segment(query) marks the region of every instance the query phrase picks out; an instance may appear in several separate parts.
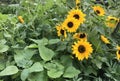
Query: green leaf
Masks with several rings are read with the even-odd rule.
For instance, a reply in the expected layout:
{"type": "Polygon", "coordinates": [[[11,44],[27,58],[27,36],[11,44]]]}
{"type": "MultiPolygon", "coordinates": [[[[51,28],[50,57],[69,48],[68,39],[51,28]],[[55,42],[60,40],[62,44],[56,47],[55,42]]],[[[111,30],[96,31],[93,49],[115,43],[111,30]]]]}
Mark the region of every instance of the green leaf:
{"type": "Polygon", "coordinates": [[[11,38],[11,36],[8,32],[4,32],[4,36],[8,38],[11,38]]]}
{"type": "Polygon", "coordinates": [[[18,69],[16,66],[7,66],[4,70],[0,72],[0,76],[4,76],[16,74],[19,70],[18,69]]]}
{"type": "Polygon", "coordinates": [[[72,65],[72,58],[71,60],[72,56],[64,55],[60,58],[62,64],[67,67],[72,65]]]}
{"type": "Polygon", "coordinates": [[[21,80],[24,81],[26,80],[30,73],[28,69],[24,69],[21,73],[21,80]]]}
{"type": "Polygon", "coordinates": [[[42,38],[41,40],[29,39],[36,43],[42,45],[47,45],[48,43],[48,39],[46,38],[42,38]]]}
{"type": "Polygon", "coordinates": [[[54,55],[55,55],[54,51],[50,50],[52,49],[46,48],[47,47],[40,45],[42,44],[38,44],[39,53],[42,59],[46,61],[47,61],[51,60],[54,55]]]}
{"type": "Polygon", "coordinates": [[[60,40],[60,39],[52,39],[47,42],[50,44],[55,44],[61,41],[60,40]]]}
{"type": "Polygon", "coordinates": [[[63,71],[61,70],[53,69],[49,71],[48,72],[48,76],[52,78],[59,78],[63,73],[63,71]]]}
{"type": "Polygon", "coordinates": [[[1,44],[0,45],[0,53],[6,52],[9,48],[7,45],[1,44]]]}
{"type": "Polygon", "coordinates": [[[45,66],[45,67],[48,71],[47,72],[48,76],[52,78],[57,78],[61,76],[63,74],[64,70],[64,66],[59,63],[55,62],[51,62],[53,63],[47,63],[45,66]]]}
{"type": "Polygon", "coordinates": [[[34,50],[26,49],[24,50],[17,50],[15,51],[16,53],[14,56],[15,61],[19,67],[26,68],[30,67],[32,64],[31,57],[32,59],[32,57],[35,53],[35,51],[34,50]]]}
{"type": "Polygon", "coordinates": [[[7,41],[5,39],[1,39],[3,40],[0,40],[0,44],[5,44],[7,41]]]}
{"type": "Polygon", "coordinates": [[[28,81],[49,81],[48,78],[48,77],[45,71],[41,71],[43,72],[34,73],[30,74],[28,78],[28,81]]]}
{"type": "Polygon", "coordinates": [[[28,48],[38,48],[38,45],[34,44],[30,44],[29,46],[26,46],[26,50],[28,48]]]}
{"type": "Polygon", "coordinates": [[[30,72],[39,72],[44,70],[42,65],[38,62],[37,62],[33,64],[29,69],[30,72]]]}
{"type": "Polygon", "coordinates": [[[1,61],[4,59],[1,60],[0,58],[0,70],[3,70],[5,67],[5,61],[1,61]]]}
{"type": "Polygon", "coordinates": [[[76,69],[72,66],[70,66],[65,70],[65,74],[64,72],[63,77],[68,78],[72,78],[76,76],[80,73],[80,71],[76,69]]]}

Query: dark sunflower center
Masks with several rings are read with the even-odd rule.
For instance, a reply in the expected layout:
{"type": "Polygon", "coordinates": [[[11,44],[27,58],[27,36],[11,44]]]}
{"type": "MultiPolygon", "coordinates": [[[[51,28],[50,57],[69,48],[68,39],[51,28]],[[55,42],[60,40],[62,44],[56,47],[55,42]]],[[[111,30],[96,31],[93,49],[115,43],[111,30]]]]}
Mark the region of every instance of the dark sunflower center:
{"type": "Polygon", "coordinates": [[[85,38],[86,34],[85,36],[85,33],[81,33],[83,34],[80,34],[80,38],[85,38]]]}
{"type": "Polygon", "coordinates": [[[114,21],[114,19],[109,19],[112,21],[114,21]]]}
{"type": "Polygon", "coordinates": [[[116,22],[118,21],[114,19],[110,19],[111,22],[116,22]]]}
{"type": "Polygon", "coordinates": [[[97,12],[95,13],[100,14],[100,11],[98,10],[95,11],[97,12]]]}
{"type": "Polygon", "coordinates": [[[68,24],[67,24],[69,28],[72,28],[73,26],[73,22],[68,22],[68,24]]]}
{"type": "Polygon", "coordinates": [[[120,50],[119,49],[118,54],[120,54],[120,50]]]}
{"type": "Polygon", "coordinates": [[[78,48],[78,50],[80,53],[84,53],[86,50],[84,46],[82,45],[81,44],[78,48]]]}
{"type": "Polygon", "coordinates": [[[60,32],[63,36],[64,34],[64,30],[61,29],[60,32]]]}
{"type": "Polygon", "coordinates": [[[72,17],[75,17],[75,19],[79,19],[80,18],[78,14],[76,14],[72,17]]]}

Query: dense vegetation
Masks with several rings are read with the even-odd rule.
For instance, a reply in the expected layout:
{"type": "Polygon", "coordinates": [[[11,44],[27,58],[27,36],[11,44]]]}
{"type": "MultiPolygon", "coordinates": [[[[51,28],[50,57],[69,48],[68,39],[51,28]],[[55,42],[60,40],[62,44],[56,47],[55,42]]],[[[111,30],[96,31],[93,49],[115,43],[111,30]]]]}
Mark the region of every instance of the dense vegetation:
{"type": "Polygon", "coordinates": [[[120,0],[105,0],[108,2],[104,2],[104,0],[63,0],[0,0],[0,81],[119,81],[120,79],[120,60],[119,62],[120,56],[120,29],[119,31],[120,23],[119,17],[120,15],[120,0]]]}

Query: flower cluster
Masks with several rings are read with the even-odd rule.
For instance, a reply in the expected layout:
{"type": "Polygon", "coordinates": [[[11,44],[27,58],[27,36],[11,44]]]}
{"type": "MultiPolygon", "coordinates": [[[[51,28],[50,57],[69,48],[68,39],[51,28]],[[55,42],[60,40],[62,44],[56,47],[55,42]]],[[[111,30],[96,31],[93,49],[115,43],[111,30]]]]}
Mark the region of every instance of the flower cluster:
{"type": "MultiPolygon", "coordinates": [[[[79,29],[81,26],[86,20],[86,14],[79,8],[80,2],[80,0],[76,0],[76,8],[71,9],[68,13],[68,14],[66,18],[63,22],[56,26],[57,32],[59,37],[62,37],[63,40],[67,38],[68,33],[70,33],[71,34],[73,39],[74,39],[74,44],[71,46],[72,54],[75,55],[76,58],[78,58],[78,60],[88,59],[89,56],[93,53],[93,49],[92,44],[90,44],[89,40],[86,38],[88,37],[87,33],[84,32],[79,29]]],[[[106,26],[107,27],[111,28],[115,28],[117,24],[119,21],[119,19],[115,17],[111,16],[109,16],[104,19],[104,23],[106,26]]],[[[105,17],[105,9],[100,5],[96,5],[91,7],[93,11],[94,15],[95,15],[99,17],[105,17]]],[[[103,43],[107,45],[107,44],[111,44],[109,40],[105,35],[101,34],[100,33],[100,38],[103,43]]],[[[117,59],[120,59],[120,55],[118,50],[117,53],[117,59]]],[[[118,47],[116,48],[119,50],[120,50],[118,47]]]]}

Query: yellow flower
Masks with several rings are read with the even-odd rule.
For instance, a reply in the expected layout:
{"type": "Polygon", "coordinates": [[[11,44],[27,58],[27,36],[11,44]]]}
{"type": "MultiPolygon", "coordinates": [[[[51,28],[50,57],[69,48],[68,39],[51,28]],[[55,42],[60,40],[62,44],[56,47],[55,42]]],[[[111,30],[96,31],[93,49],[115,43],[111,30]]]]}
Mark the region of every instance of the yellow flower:
{"type": "Polygon", "coordinates": [[[24,21],[22,17],[23,16],[18,16],[18,21],[19,19],[20,23],[24,23],[24,21]]]}
{"type": "Polygon", "coordinates": [[[58,36],[64,36],[65,39],[67,36],[66,32],[64,28],[61,24],[60,24],[56,26],[58,36]]]}
{"type": "Polygon", "coordinates": [[[107,26],[111,28],[117,27],[116,26],[119,21],[119,19],[115,17],[109,16],[108,16],[105,23],[106,25],[107,26]]]}
{"type": "Polygon", "coordinates": [[[76,7],[79,8],[80,0],[75,0],[76,4],[76,7]]]}
{"type": "Polygon", "coordinates": [[[105,14],[105,10],[100,6],[96,6],[92,7],[95,13],[99,16],[104,16],[105,14]]]}
{"type": "Polygon", "coordinates": [[[72,18],[68,18],[64,20],[66,21],[63,22],[63,28],[64,26],[66,30],[71,33],[72,32],[76,32],[77,28],[78,30],[79,25],[78,21],[76,19],[72,18]]]}
{"type": "Polygon", "coordinates": [[[82,40],[87,41],[87,37],[86,33],[75,33],[73,36],[74,39],[82,40]]]}
{"type": "Polygon", "coordinates": [[[117,55],[117,60],[119,60],[120,58],[120,46],[117,46],[116,57],[117,55]]]}
{"type": "Polygon", "coordinates": [[[72,18],[72,17],[76,19],[77,19],[79,24],[83,23],[85,20],[85,16],[86,16],[81,10],[77,9],[71,9],[73,10],[69,11],[69,13],[67,17],[68,18],[72,18]]]}
{"type": "Polygon", "coordinates": [[[103,35],[101,35],[101,40],[106,44],[110,44],[109,40],[103,35]]]}
{"type": "Polygon", "coordinates": [[[73,53],[78,59],[79,60],[83,60],[84,58],[88,59],[88,58],[91,54],[93,51],[92,45],[88,42],[86,41],[81,41],[83,40],[76,42],[75,41],[73,46],[72,44],[72,49],[73,53]]]}

